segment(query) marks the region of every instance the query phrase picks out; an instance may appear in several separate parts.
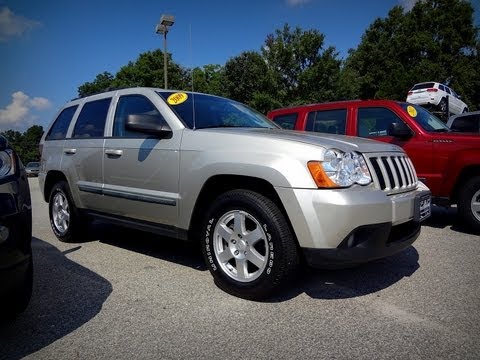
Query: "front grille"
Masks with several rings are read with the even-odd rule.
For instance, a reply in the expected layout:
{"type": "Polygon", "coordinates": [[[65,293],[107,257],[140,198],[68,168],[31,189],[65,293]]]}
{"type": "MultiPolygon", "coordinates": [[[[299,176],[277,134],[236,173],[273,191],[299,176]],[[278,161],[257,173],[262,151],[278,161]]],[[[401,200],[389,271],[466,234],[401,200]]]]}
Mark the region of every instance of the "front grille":
{"type": "Polygon", "coordinates": [[[418,181],[414,167],[409,158],[404,155],[385,155],[368,157],[374,171],[374,175],[376,183],[383,191],[390,192],[401,192],[409,190],[417,186],[418,181]]]}

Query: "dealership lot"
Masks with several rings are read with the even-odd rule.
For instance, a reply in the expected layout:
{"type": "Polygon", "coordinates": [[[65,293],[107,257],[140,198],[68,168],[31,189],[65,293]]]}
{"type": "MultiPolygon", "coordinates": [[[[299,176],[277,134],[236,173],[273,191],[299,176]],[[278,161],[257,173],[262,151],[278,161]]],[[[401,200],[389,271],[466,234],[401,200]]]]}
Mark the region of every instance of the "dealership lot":
{"type": "Polygon", "coordinates": [[[35,273],[33,297],[27,310],[13,323],[0,325],[0,358],[140,358],[354,358],[478,358],[480,354],[480,292],[479,281],[480,237],[465,231],[455,223],[455,210],[434,209],[433,216],[424,227],[414,246],[395,256],[353,269],[332,271],[306,270],[292,288],[267,302],[252,302],[233,297],[216,288],[198,250],[192,246],[140,232],[98,223],[93,223],[91,234],[84,242],[71,244],[60,243],[54,236],[49,225],[47,204],[42,201],[37,178],[30,178],[34,209],[33,242],[35,273]]]}

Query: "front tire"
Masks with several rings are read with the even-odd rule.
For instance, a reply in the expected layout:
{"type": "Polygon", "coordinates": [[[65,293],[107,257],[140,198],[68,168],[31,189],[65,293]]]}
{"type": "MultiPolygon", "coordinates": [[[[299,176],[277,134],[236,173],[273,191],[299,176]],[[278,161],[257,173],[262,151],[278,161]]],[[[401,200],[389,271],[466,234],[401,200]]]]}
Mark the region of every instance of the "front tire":
{"type": "Polygon", "coordinates": [[[49,203],[49,212],[50,222],[53,232],[60,241],[65,242],[74,242],[79,240],[84,234],[86,223],[84,218],[79,212],[72,199],[68,185],[65,181],[60,181],[54,185],[50,194],[49,203]]]}
{"type": "Polygon", "coordinates": [[[480,233],[480,176],[475,176],[467,181],[461,188],[461,192],[459,196],[458,207],[458,211],[461,218],[464,223],[471,229],[477,233],[480,233]]]}
{"type": "Polygon", "coordinates": [[[243,298],[254,300],[260,300],[270,296],[295,276],[299,261],[296,243],[289,226],[276,204],[269,199],[257,193],[247,190],[233,190],[219,196],[207,212],[201,231],[202,237],[202,250],[204,258],[217,286],[228,293],[243,298]]]}
{"type": "Polygon", "coordinates": [[[445,114],[448,116],[448,114],[446,114],[446,113],[447,109],[447,100],[446,98],[442,98],[439,104],[439,108],[443,115],[444,114],[445,114]]]}

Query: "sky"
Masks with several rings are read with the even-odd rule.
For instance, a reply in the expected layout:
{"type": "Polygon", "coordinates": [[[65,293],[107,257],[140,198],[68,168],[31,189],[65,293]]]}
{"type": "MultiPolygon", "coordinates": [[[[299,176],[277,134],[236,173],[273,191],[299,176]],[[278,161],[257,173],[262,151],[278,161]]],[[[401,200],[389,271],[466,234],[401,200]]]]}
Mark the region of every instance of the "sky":
{"type": "MultiPolygon", "coordinates": [[[[210,64],[224,65],[227,60],[249,50],[259,51],[267,36],[287,23],[292,27],[298,26],[305,30],[316,29],[325,35],[325,46],[335,46],[341,58],[346,58],[349,49],[357,47],[365,30],[377,18],[385,18],[392,6],[401,5],[408,11],[417,0],[196,0],[170,1],[160,0],[41,0],[0,0],[0,131],[11,129],[23,132],[32,125],[40,125],[46,128],[60,108],[69,100],[76,97],[78,87],[88,81],[93,81],[96,75],[105,71],[115,74],[121,67],[136,59],[140,53],[163,48],[163,36],[155,34],[155,26],[159,21],[161,14],[175,15],[175,22],[168,34],[168,50],[176,63],[188,68],[210,64]]],[[[480,0],[470,0],[475,10],[475,23],[480,26],[480,0]]]]}

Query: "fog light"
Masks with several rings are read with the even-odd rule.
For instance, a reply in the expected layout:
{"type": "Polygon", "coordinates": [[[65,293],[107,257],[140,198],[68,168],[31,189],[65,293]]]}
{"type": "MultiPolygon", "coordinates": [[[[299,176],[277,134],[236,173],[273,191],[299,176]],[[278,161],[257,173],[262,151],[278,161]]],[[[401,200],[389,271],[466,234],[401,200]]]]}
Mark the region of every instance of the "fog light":
{"type": "Polygon", "coordinates": [[[2,225],[0,225],[0,243],[6,241],[9,235],[9,229],[6,227],[2,225]]]}

